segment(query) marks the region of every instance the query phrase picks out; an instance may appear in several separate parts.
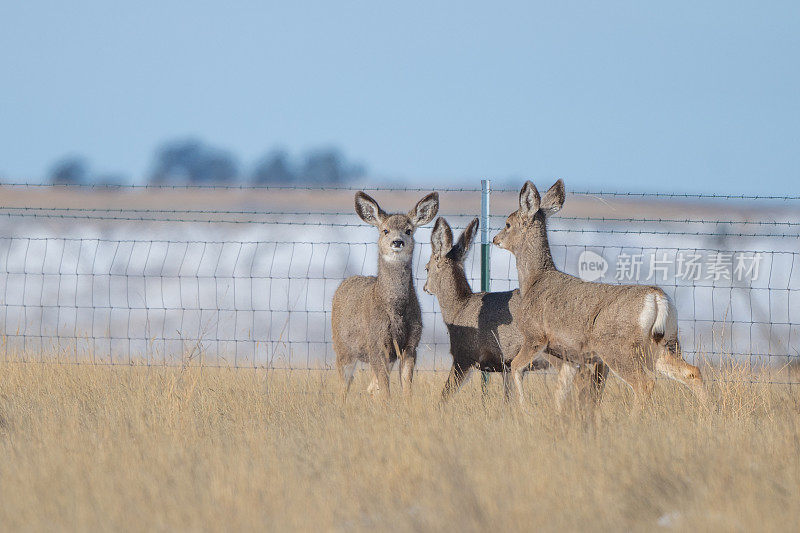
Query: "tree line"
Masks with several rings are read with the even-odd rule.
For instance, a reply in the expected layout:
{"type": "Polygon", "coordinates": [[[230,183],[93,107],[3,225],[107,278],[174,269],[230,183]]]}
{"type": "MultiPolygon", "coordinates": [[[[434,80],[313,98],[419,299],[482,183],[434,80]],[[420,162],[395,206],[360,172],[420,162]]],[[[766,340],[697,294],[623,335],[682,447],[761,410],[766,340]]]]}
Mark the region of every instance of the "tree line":
{"type": "MultiPolygon", "coordinates": [[[[286,150],[276,149],[270,151],[248,168],[243,167],[233,153],[210,145],[198,139],[181,139],[164,143],[156,151],[147,179],[150,184],[238,184],[275,185],[292,184],[316,185],[341,183],[364,176],[366,172],[365,165],[349,161],[339,149],[330,147],[313,149],[298,158],[293,158],[286,150]]],[[[54,184],[80,184],[119,185],[127,183],[121,174],[94,174],[86,158],[79,156],[68,156],[57,161],[50,170],[49,181],[54,184]]]]}

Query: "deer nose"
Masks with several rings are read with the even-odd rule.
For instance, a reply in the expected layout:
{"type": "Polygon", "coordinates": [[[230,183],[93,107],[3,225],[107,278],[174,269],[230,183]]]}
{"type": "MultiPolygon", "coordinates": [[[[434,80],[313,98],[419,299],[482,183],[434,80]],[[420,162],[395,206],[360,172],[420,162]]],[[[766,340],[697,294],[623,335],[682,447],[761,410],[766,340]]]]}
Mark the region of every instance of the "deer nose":
{"type": "Polygon", "coordinates": [[[493,237],[493,244],[498,245],[499,243],[499,234],[493,237]]]}
{"type": "Polygon", "coordinates": [[[394,240],[393,242],[392,240],[391,246],[394,248],[402,248],[404,245],[404,241],[400,240],[394,240]]]}

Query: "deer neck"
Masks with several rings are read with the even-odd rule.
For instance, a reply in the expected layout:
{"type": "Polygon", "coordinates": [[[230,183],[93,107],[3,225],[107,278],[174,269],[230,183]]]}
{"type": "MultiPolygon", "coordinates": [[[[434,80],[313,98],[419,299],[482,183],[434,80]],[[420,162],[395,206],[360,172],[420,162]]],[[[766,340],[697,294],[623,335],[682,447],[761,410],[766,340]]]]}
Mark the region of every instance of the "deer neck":
{"type": "Polygon", "coordinates": [[[447,323],[451,323],[455,315],[462,309],[469,299],[469,297],[473,294],[463,269],[460,265],[447,265],[445,272],[440,280],[439,287],[439,293],[437,296],[442,313],[443,320],[447,323]]]}
{"type": "Polygon", "coordinates": [[[387,306],[391,308],[403,308],[405,304],[414,293],[411,260],[407,261],[388,261],[380,257],[378,263],[378,272],[376,288],[378,297],[386,302],[387,306]]]}
{"type": "Polygon", "coordinates": [[[546,226],[543,224],[532,227],[522,242],[520,249],[515,253],[521,294],[525,294],[530,285],[544,272],[557,270],[553,260],[547,237],[546,226]]]}

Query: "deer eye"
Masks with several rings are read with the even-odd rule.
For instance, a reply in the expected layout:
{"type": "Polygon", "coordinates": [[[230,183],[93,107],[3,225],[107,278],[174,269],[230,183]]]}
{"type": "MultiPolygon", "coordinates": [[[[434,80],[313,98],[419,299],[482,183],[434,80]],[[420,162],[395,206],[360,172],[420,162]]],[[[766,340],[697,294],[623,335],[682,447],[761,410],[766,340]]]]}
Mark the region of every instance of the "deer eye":
{"type": "Polygon", "coordinates": [[[389,230],[385,229],[383,231],[384,235],[388,235],[389,234],[389,230]]]}
{"type": "Polygon", "coordinates": [[[411,235],[411,229],[406,229],[405,234],[407,235],[411,235]]]}

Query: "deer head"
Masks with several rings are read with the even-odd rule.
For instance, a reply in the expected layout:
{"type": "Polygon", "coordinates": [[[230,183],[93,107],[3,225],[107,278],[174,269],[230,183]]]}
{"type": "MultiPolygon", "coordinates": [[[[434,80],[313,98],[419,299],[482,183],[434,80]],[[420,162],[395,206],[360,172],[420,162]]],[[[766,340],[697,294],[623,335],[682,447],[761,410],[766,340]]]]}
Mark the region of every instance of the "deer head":
{"type": "Polygon", "coordinates": [[[444,218],[438,217],[431,236],[432,253],[426,267],[427,277],[424,290],[430,294],[441,295],[448,287],[464,289],[457,286],[467,284],[464,269],[464,261],[470,249],[479,224],[479,219],[475,217],[460,235],[457,242],[453,245],[452,229],[444,218]]]}
{"type": "Polygon", "coordinates": [[[547,267],[552,266],[552,257],[550,253],[546,230],[546,219],[561,209],[565,199],[564,183],[560,178],[546,193],[542,199],[532,181],[526,181],[519,194],[519,209],[512,213],[506,220],[505,226],[493,239],[494,244],[511,252],[516,256],[518,262],[528,260],[532,262],[534,267],[547,267]]]}
{"type": "Polygon", "coordinates": [[[413,235],[417,228],[431,221],[437,215],[439,204],[438,193],[434,192],[422,198],[408,214],[388,214],[382,210],[375,200],[360,190],[355,196],[355,211],[363,221],[377,227],[379,231],[378,245],[380,257],[385,261],[394,262],[410,262],[413,254],[414,240],[413,235]]]}

